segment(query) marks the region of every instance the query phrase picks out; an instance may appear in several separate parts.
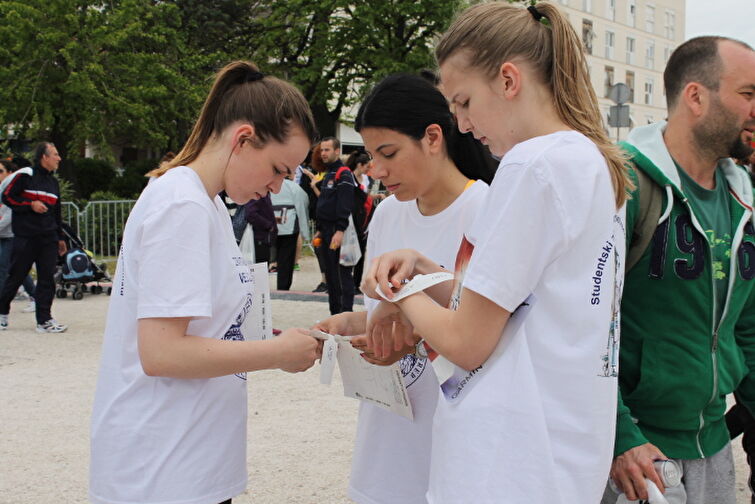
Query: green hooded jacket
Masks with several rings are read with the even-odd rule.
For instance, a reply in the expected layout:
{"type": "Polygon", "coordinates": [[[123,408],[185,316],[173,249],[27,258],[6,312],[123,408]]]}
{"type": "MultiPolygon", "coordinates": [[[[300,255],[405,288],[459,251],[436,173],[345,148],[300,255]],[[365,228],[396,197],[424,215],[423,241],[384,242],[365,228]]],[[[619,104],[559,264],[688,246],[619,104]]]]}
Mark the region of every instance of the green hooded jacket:
{"type": "MultiPolygon", "coordinates": [[[[633,129],[623,146],[629,153],[635,168],[644,171],[664,192],[663,211],[651,243],[638,262],[626,275],[622,302],[619,386],[615,456],[647,442],[654,444],[668,457],[687,459],[705,458],[716,453],[730,440],[725,422],[726,396],[736,390],[739,398],[751,412],[755,412],[755,240],[752,183],[747,173],[728,159],[720,161],[717,169],[722,170],[729,187],[732,236],[729,265],[723,266],[729,282],[725,305],[718,324],[711,250],[708,240],[682,190],[679,175],[662,137],[666,122],[633,129]]],[[[627,239],[630,240],[640,204],[636,196],[627,203],[627,239]]]]}

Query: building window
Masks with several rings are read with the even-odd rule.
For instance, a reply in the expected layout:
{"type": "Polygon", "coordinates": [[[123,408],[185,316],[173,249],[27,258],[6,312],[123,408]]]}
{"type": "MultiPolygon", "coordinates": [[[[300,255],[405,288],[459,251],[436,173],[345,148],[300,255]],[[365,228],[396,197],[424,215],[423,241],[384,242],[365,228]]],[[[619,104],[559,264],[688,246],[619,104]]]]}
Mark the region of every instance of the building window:
{"type": "Polygon", "coordinates": [[[606,17],[611,20],[615,22],[615,14],[616,0],[606,0],[606,17]]]}
{"type": "Polygon", "coordinates": [[[626,71],[626,76],[625,83],[629,89],[630,92],[628,102],[630,103],[634,103],[635,81],[635,75],[633,71],[626,71]]]}
{"type": "Polygon", "coordinates": [[[670,10],[665,11],[664,33],[665,37],[672,40],[675,40],[675,12],[670,10]]]}
{"type": "Polygon", "coordinates": [[[586,12],[591,12],[592,10],[592,0],[582,0],[582,10],[586,12]]]}
{"type": "Polygon", "coordinates": [[[605,66],[605,92],[604,96],[607,98],[609,96],[611,89],[614,84],[614,68],[611,66],[605,66]]]}
{"type": "Polygon", "coordinates": [[[654,60],[655,44],[653,40],[648,40],[646,47],[646,59],[645,64],[648,69],[654,69],[654,60]]]}
{"type": "Polygon", "coordinates": [[[582,38],[584,47],[587,54],[592,54],[592,42],[595,35],[593,31],[593,25],[592,21],[583,18],[582,29],[582,38]]]}
{"type": "Polygon", "coordinates": [[[626,64],[634,64],[635,44],[635,39],[631,37],[627,37],[626,42],[626,64]]]}
{"type": "Polygon", "coordinates": [[[614,32],[606,31],[605,34],[605,58],[611,60],[614,58],[615,35],[614,32]]]}
{"type": "Polygon", "coordinates": [[[644,104],[653,106],[653,91],[654,83],[652,78],[647,78],[645,83],[644,104]]]}
{"type": "Polygon", "coordinates": [[[627,7],[627,25],[634,27],[636,26],[636,4],[635,0],[628,0],[627,7]]]}
{"type": "Polygon", "coordinates": [[[664,48],[664,57],[663,55],[664,61],[664,67],[666,63],[667,64],[671,54],[672,50],[670,46],[666,45],[664,48]]]}
{"type": "Polygon", "coordinates": [[[645,30],[651,33],[654,33],[655,27],[655,7],[651,5],[647,5],[645,8],[645,30]]]}

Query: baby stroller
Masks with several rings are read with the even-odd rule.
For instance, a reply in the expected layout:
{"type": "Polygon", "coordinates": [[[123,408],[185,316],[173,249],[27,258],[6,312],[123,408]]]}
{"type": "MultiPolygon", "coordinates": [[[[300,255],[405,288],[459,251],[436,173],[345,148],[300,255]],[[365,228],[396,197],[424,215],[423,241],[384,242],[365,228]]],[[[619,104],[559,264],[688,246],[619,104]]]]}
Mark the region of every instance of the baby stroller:
{"type": "MultiPolygon", "coordinates": [[[[84,248],[84,244],[68,224],[62,223],[62,229],[68,250],[66,254],[60,258],[58,269],[55,276],[56,286],[56,297],[65,299],[70,291],[74,300],[82,300],[84,292],[88,290],[93,294],[101,294],[105,288],[101,283],[112,283],[107,274],[107,268],[104,263],[98,266],[94,261],[93,254],[84,248]]],[[[106,286],[108,296],[112,291],[112,285],[106,286]]]]}

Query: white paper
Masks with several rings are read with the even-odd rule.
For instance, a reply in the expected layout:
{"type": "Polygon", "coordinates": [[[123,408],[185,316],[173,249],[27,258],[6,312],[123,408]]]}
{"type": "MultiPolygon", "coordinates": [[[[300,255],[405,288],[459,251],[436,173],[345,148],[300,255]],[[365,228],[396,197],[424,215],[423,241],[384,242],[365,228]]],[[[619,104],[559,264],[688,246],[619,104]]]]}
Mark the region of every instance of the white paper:
{"type": "Polygon", "coordinates": [[[374,404],[413,421],[413,413],[407,392],[398,362],[388,366],[379,366],[370,364],[361,357],[361,352],[353,347],[350,342],[351,336],[332,335],[314,329],[309,332],[314,337],[324,341],[323,355],[320,379],[322,384],[329,384],[332,377],[334,364],[328,345],[335,343],[336,347],[335,355],[339,368],[344,389],[344,395],[374,404]]]}
{"type": "Polygon", "coordinates": [[[437,272],[424,275],[420,274],[416,275],[397,292],[392,299],[388,299],[381,289],[379,285],[376,286],[376,292],[387,301],[392,302],[396,302],[404,298],[443,282],[453,280],[455,276],[449,272],[437,272]]]}
{"type": "Polygon", "coordinates": [[[338,349],[338,344],[335,337],[331,336],[324,341],[323,346],[321,361],[320,383],[326,385],[330,385],[335,368],[338,349]]]}
{"type": "Polygon", "coordinates": [[[257,263],[249,266],[252,274],[253,286],[252,306],[250,312],[242,324],[243,332],[247,340],[264,340],[273,339],[272,326],[271,305],[268,266],[265,261],[264,263],[257,263]]]}
{"type": "Polygon", "coordinates": [[[403,381],[401,372],[398,362],[388,366],[379,366],[370,364],[361,357],[360,351],[352,347],[350,343],[343,341],[338,343],[338,362],[344,389],[344,395],[374,404],[413,421],[413,414],[407,391],[403,381]]]}

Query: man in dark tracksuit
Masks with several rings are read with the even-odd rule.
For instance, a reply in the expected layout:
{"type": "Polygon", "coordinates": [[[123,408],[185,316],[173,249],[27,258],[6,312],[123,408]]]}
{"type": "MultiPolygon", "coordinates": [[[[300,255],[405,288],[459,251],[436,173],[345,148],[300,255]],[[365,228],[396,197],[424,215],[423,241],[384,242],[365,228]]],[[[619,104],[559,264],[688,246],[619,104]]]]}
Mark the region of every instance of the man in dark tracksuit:
{"type": "Polygon", "coordinates": [[[323,246],[327,247],[326,254],[326,277],[331,315],[347,311],[352,311],[354,294],[352,267],[345,267],[340,264],[340,248],[344,232],[348,226],[348,220],[353,210],[355,181],[352,172],[348,169],[341,170],[338,176],[339,170],[344,166],[338,156],[340,152],[340,143],[336,138],[330,137],[321,141],[321,154],[328,171],[321,182],[316,212],[317,230],[322,239],[323,246]]]}
{"type": "Polygon", "coordinates": [[[61,158],[53,144],[45,142],[37,146],[34,153],[32,173],[19,173],[5,188],[2,195],[2,201],[12,209],[13,215],[12,226],[14,237],[10,270],[0,297],[0,330],[7,329],[10,304],[32,265],[36,263],[37,273],[37,286],[35,292],[37,331],[44,333],[63,333],[68,327],[56,322],[51,315],[51,307],[55,290],[54,275],[58,256],[66,253],[66,247],[61,230],[61,210],[59,184],[53,173],[57,170],[61,158]]]}

